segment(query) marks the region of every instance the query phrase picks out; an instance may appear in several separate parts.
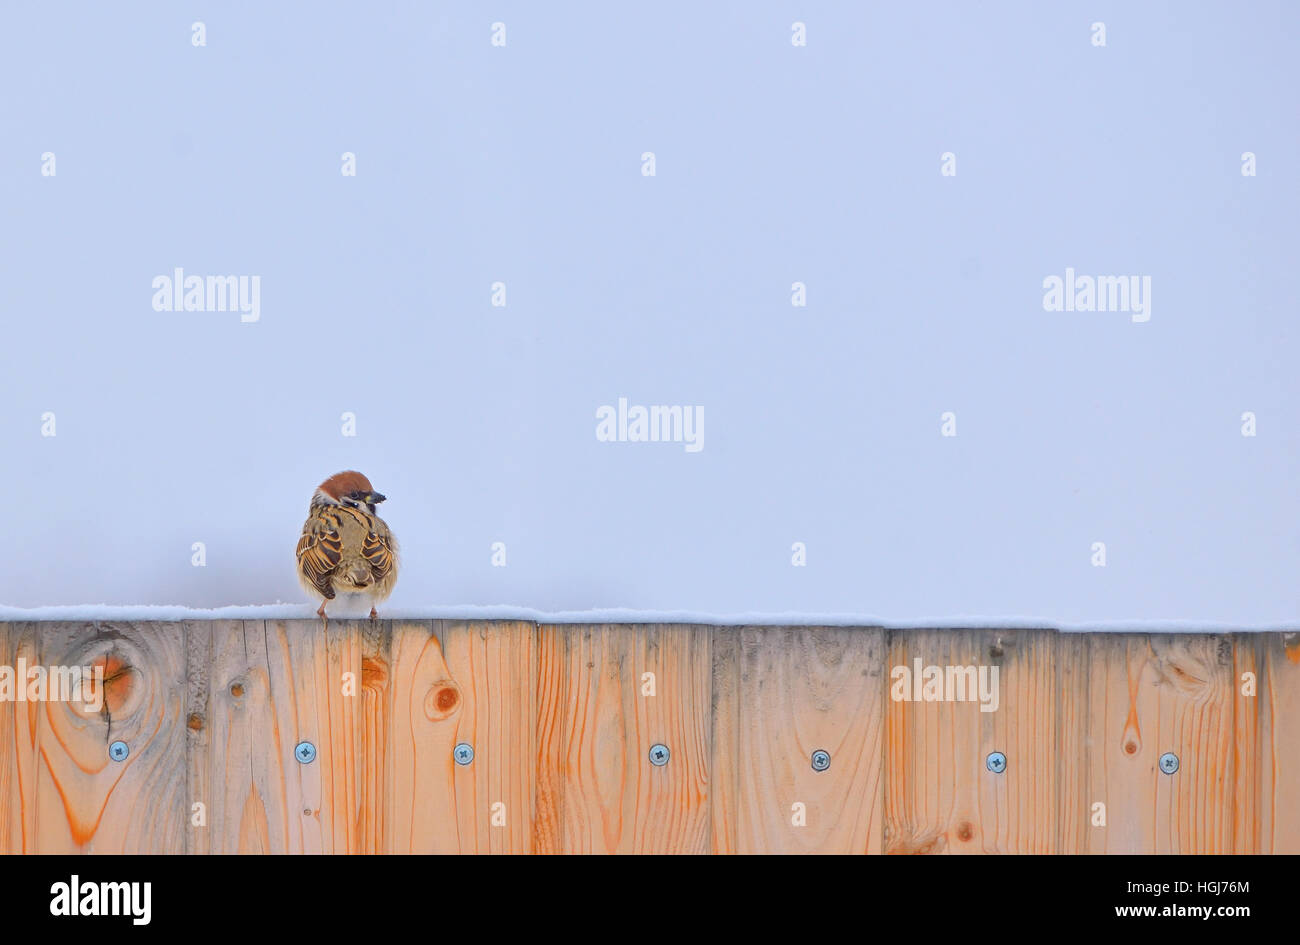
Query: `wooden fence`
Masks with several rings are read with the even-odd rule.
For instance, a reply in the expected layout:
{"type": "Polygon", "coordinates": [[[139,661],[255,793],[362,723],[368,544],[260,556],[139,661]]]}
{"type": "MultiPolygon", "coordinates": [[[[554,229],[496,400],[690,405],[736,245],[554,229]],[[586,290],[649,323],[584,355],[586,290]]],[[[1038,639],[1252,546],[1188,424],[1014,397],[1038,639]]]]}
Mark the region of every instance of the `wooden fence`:
{"type": "Polygon", "coordinates": [[[0,701],[0,850],[7,852],[166,853],[516,852],[1157,853],[1300,852],[1300,634],[1128,635],[985,630],[891,631],[874,628],[536,625],[522,622],[331,622],[327,634],[316,621],[141,623],[0,623],[0,666],[100,666],[105,674],[103,709],[88,714],[77,702],[0,701]],[[997,711],[982,711],[979,701],[896,700],[917,693],[892,670],[924,665],[998,667],[997,711]],[[453,758],[458,744],[473,747],[468,765],[453,758]],[[1166,752],[1178,756],[1176,772],[1160,770],[1166,752]],[[667,748],[665,765],[651,762],[654,745],[667,748]],[[829,767],[814,769],[815,751],[827,752],[829,767]]]}

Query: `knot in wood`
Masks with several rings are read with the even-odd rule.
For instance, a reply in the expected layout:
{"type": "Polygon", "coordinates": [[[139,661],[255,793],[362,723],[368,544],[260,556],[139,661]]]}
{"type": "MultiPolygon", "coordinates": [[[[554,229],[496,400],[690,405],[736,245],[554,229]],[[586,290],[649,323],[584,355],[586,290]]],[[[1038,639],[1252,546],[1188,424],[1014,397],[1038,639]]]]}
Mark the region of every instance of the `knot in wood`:
{"type": "Polygon", "coordinates": [[[445,679],[436,682],[431,686],[426,695],[424,706],[426,716],[432,721],[439,721],[447,718],[455,713],[459,709],[461,702],[461,693],[459,687],[453,680],[445,679]]]}

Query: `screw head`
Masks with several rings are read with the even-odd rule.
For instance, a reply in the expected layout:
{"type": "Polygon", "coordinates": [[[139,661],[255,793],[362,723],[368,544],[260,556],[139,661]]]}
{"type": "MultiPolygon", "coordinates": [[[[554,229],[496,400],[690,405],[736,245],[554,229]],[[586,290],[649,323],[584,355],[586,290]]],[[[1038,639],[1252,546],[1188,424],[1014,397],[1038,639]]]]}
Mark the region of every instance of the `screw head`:
{"type": "Polygon", "coordinates": [[[311,763],[316,758],[316,748],[311,742],[303,741],[296,746],[294,752],[295,757],[300,763],[305,764],[311,763]]]}
{"type": "Polygon", "coordinates": [[[1177,755],[1171,752],[1166,752],[1160,756],[1158,764],[1162,772],[1168,775],[1174,774],[1179,768],[1179,760],[1177,755]]]}
{"type": "Polygon", "coordinates": [[[831,759],[830,755],[827,751],[818,749],[814,751],[811,756],[811,767],[816,771],[824,771],[828,769],[830,765],[831,759]]]}
{"type": "Polygon", "coordinates": [[[120,762],[126,759],[129,753],[128,745],[123,741],[113,741],[109,747],[109,755],[112,760],[120,762]]]}
{"type": "Polygon", "coordinates": [[[654,744],[649,751],[649,756],[651,763],[655,766],[663,766],[668,763],[670,756],[670,751],[668,747],[662,744],[654,744]]]}
{"type": "Polygon", "coordinates": [[[456,763],[461,766],[469,765],[474,759],[474,751],[471,745],[467,743],[459,743],[455,748],[453,752],[453,756],[456,763]]]}
{"type": "Polygon", "coordinates": [[[1006,769],[1007,763],[1006,755],[999,751],[993,751],[987,757],[986,762],[986,766],[989,771],[999,775],[1006,769]]]}

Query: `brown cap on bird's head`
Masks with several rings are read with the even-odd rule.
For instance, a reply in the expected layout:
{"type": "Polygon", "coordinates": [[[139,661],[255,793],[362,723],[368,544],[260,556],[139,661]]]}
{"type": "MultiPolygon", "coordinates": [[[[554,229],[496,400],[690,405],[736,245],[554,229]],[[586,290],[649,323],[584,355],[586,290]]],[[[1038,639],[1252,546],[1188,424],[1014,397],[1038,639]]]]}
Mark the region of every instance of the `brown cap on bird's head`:
{"type": "Polygon", "coordinates": [[[336,502],[341,502],[345,497],[356,496],[360,501],[371,504],[384,501],[385,497],[375,492],[367,477],[357,471],[344,471],[329,477],[318,487],[320,492],[336,502]]]}

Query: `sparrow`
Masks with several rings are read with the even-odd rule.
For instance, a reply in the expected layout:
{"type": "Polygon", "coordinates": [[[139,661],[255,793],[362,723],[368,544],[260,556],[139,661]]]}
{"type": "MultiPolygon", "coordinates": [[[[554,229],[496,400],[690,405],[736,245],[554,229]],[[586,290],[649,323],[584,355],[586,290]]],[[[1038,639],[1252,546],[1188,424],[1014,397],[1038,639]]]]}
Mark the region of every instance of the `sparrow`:
{"type": "Polygon", "coordinates": [[[378,619],[375,605],[389,597],[396,581],[398,568],[398,549],[396,540],[386,523],[376,513],[376,505],[386,500],[385,496],[374,491],[368,479],[357,471],[344,471],[331,476],[319,485],[312,497],[307,517],[296,550],[299,581],[308,593],[323,598],[317,614],[327,627],[326,604],[340,592],[366,594],[371,600],[370,620],[378,619]]]}

